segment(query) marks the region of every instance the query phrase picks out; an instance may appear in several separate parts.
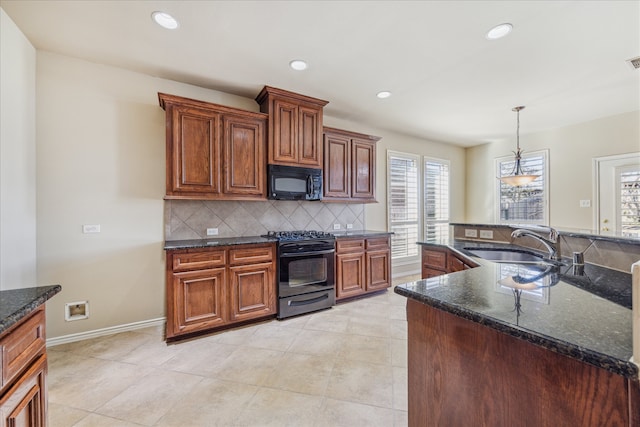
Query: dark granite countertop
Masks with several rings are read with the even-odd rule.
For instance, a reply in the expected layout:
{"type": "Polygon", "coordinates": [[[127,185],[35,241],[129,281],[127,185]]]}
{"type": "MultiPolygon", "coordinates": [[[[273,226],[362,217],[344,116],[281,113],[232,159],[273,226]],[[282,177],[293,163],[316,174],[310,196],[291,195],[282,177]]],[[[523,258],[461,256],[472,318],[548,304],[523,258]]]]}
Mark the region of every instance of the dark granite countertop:
{"type": "Polygon", "coordinates": [[[167,250],[187,249],[194,248],[202,248],[220,246],[267,243],[277,242],[277,239],[273,238],[267,238],[259,236],[241,236],[243,237],[220,238],[195,239],[187,240],[181,240],[165,241],[164,249],[167,250]]]}
{"type": "MultiPolygon", "coordinates": [[[[607,241],[617,243],[640,245],[640,238],[634,237],[611,231],[599,231],[561,227],[553,227],[562,236],[584,238],[595,240],[607,241]]],[[[488,228],[502,227],[514,229],[519,228],[524,228],[535,227],[535,226],[524,224],[485,224],[463,223],[450,223],[450,226],[462,226],[484,228],[490,227],[488,228]]]]}
{"type": "Polygon", "coordinates": [[[336,232],[332,232],[336,238],[342,238],[361,237],[365,238],[379,236],[388,236],[393,234],[393,232],[384,231],[366,230],[350,230],[348,231],[336,232]]]}
{"type": "Polygon", "coordinates": [[[7,330],[56,294],[63,288],[59,285],[44,286],[0,291],[0,335],[7,330]]]}
{"type": "MultiPolygon", "coordinates": [[[[267,243],[277,242],[277,238],[270,238],[259,236],[243,236],[241,237],[217,238],[182,240],[165,241],[164,250],[170,250],[213,247],[220,246],[267,243]]],[[[368,230],[355,230],[347,232],[345,231],[332,233],[336,238],[355,237],[363,237],[363,238],[379,236],[387,236],[393,234],[393,232],[368,230]]]]}
{"type": "MultiPolygon", "coordinates": [[[[631,274],[588,264],[575,269],[570,260],[563,260],[564,265],[545,267],[535,264],[497,263],[470,256],[480,267],[399,285],[393,289],[396,293],[546,348],[550,350],[629,378],[639,379],[639,366],[630,361],[633,352],[632,341],[631,274]]],[[[469,253],[465,248],[473,248],[474,242],[454,242],[449,245],[444,242],[420,244],[448,247],[469,258],[469,253]]],[[[474,245],[478,247],[499,247],[500,245],[482,242],[474,245]]],[[[522,247],[523,252],[537,252],[522,247]]]]}

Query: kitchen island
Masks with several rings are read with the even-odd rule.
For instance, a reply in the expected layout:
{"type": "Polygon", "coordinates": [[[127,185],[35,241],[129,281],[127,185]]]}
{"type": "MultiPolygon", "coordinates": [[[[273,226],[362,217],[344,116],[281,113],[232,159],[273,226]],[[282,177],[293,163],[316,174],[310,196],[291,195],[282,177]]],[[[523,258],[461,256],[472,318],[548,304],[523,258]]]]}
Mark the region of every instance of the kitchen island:
{"type": "MultiPolygon", "coordinates": [[[[409,426],[463,425],[502,426],[520,425],[543,426],[625,426],[640,425],[640,384],[637,365],[630,361],[632,354],[632,323],[631,292],[625,293],[627,283],[612,287],[608,296],[606,287],[597,285],[610,273],[615,282],[626,281],[631,288],[631,275],[591,266],[576,272],[569,263],[548,269],[520,264],[496,263],[473,257],[468,263],[477,267],[397,286],[394,292],[407,297],[409,394],[409,426]]],[[[467,255],[454,243],[434,245],[452,250],[460,257],[467,255]]]]}

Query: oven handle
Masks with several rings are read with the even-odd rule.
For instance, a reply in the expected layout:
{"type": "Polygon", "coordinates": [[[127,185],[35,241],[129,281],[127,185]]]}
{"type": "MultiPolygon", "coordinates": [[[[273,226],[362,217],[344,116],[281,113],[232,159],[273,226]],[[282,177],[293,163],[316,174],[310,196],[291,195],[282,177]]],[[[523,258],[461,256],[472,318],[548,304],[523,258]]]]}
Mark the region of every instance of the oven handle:
{"type": "Polygon", "coordinates": [[[322,296],[306,300],[299,301],[295,301],[291,300],[287,302],[289,306],[299,306],[311,304],[330,298],[328,294],[327,294],[322,295],[322,296]]]}
{"type": "Polygon", "coordinates": [[[329,249],[331,250],[315,251],[306,252],[292,253],[285,253],[280,255],[280,257],[284,258],[291,257],[306,256],[315,255],[321,255],[333,253],[335,252],[335,249],[329,249]]]}

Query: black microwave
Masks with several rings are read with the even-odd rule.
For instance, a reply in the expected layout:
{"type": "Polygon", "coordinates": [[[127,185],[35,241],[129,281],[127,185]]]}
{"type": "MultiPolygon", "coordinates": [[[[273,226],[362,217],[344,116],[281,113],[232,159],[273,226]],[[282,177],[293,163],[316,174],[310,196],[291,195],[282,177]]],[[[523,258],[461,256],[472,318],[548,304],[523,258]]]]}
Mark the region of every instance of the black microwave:
{"type": "Polygon", "coordinates": [[[322,194],[322,169],[316,169],[290,166],[274,165],[268,165],[268,198],[278,200],[303,200],[314,201],[321,200],[322,194]]]}

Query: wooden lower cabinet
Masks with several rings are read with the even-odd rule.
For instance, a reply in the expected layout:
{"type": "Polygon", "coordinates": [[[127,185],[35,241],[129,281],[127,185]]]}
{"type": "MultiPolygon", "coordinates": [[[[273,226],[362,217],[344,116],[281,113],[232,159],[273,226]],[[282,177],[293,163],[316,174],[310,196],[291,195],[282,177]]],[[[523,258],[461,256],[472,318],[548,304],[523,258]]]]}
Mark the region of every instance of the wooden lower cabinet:
{"type": "Polygon", "coordinates": [[[434,277],[467,269],[472,268],[478,265],[468,259],[459,256],[451,250],[445,247],[439,246],[431,246],[423,245],[421,254],[422,274],[423,279],[434,277]]]}
{"type": "Polygon", "coordinates": [[[276,290],[274,284],[273,263],[264,263],[260,264],[230,267],[230,321],[240,321],[263,317],[276,313],[276,290]]]}
{"type": "Polygon", "coordinates": [[[234,246],[177,250],[167,251],[167,302],[167,323],[166,336],[168,340],[187,335],[229,326],[235,323],[276,315],[275,244],[249,244],[234,246]]]}
{"type": "Polygon", "coordinates": [[[226,283],[226,269],[221,267],[216,269],[200,270],[175,273],[173,277],[173,288],[176,320],[174,326],[174,334],[186,334],[227,324],[226,283]]]}
{"type": "Polygon", "coordinates": [[[338,238],[336,244],[336,300],[358,296],[385,289],[391,286],[391,266],[389,236],[362,238],[338,238]]]}
{"type": "Polygon", "coordinates": [[[0,426],[5,427],[23,427],[32,426],[41,427],[47,425],[47,404],[46,381],[47,364],[45,330],[45,315],[43,305],[26,318],[0,336],[0,362],[1,366],[0,379],[0,426]]]}

